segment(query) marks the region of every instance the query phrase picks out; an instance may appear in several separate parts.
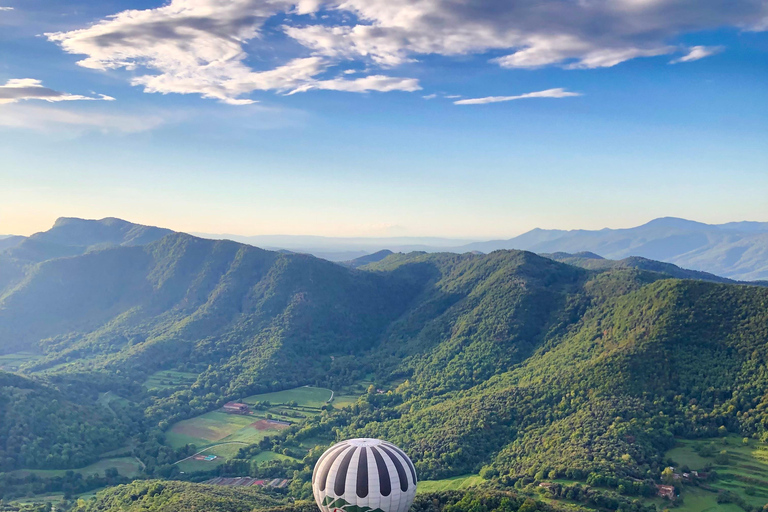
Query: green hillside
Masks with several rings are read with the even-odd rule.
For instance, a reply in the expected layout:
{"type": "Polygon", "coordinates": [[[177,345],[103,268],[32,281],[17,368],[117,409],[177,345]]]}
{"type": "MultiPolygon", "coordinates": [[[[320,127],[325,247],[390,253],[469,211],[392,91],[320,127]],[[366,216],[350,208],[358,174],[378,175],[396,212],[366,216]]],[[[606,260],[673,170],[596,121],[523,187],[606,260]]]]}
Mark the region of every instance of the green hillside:
{"type": "MultiPolygon", "coordinates": [[[[765,406],[768,394],[768,288],[672,277],[682,269],[650,264],[582,268],[521,251],[499,251],[489,254],[395,254],[356,269],[304,255],[276,253],[227,241],[212,241],[174,233],[144,244],[116,244],[24,266],[22,279],[0,297],[0,350],[26,376],[3,388],[6,417],[30,437],[8,436],[4,456],[6,469],[38,467],[24,452],[31,446],[41,454],[53,453],[58,468],[81,468],[99,457],[134,455],[144,464],[143,476],[204,479],[228,474],[290,479],[289,495],[307,500],[311,467],[324,446],[350,436],[384,437],[402,446],[412,457],[422,480],[437,480],[478,473],[483,486],[537,491],[536,483],[549,480],[580,482],[599,491],[567,491],[582,504],[632,504],[646,508],[668,460],[665,453],[684,440],[730,434],[767,441],[765,406]],[[291,426],[237,439],[245,444],[215,464],[175,465],[196,452],[186,443],[205,444],[222,436],[198,432],[201,422],[224,417],[213,411],[229,400],[246,400],[279,419],[299,418],[291,426]],[[283,391],[307,385],[363,396],[343,410],[324,396],[307,412],[300,403],[281,410],[283,391]],[[48,393],[65,406],[52,415],[48,393]],[[127,453],[107,455],[123,445],[127,453]]],[[[251,419],[236,417],[223,422],[254,432],[251,419]]],[[[17,496],[32,484],[17,481],[10,492],[17,496]]]]}
{"type": "Polygon", "coordinates": [[[80,500],[71,511],[76,512],[185,512],[193,511],[230,512],[249,512],[256,509],[278,506],[281,501],[254,488],[222,487],[173,481],[146,480],[119,486],[97,494],[93,500],[80,500]]]}
{"type": "Polygon", "coordinates": [[[18,375],[0,372],[0,472],[21,468],[51,469],[80,467],[92,462],[102,453],[118,447],[124,442],[127,433],[123,424],[101,407],[96,406],[95,402],[90,407],[70,400],[57,390],[35,380],[31,380],[18,375]]]}

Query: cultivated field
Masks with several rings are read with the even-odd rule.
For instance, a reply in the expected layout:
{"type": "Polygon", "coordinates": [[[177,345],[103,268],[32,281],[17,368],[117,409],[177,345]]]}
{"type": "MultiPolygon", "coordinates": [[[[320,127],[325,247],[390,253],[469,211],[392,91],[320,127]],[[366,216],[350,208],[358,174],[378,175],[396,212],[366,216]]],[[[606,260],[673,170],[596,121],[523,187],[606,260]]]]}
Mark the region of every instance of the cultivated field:
{"type": "MultiPolygon", "coordinates": [[[[301,423],[305,418],[320,414],[322,405],[326,405],[333,393],[330,389],[311,387],[302,387],[293,389],[253,396],[240,400],[253,406],[258,403],[270,402],[267,408],[253,408],[248,415],[230,414],[219,411],[214,411],[174,424],[166,433],[166,443],[175,448],[181,447],[187,444],[194,444],[205,455],[217,455],[216,459],[208,461],[189,459],[178,463],[180,470],[186,472],[209,470],[234,457],[239,449],[245,446],[257,443],[266,436],[273,435],[288,427],[290,423],[301,423]]],[[[271,452],[262,452],[253,459],[262,462],[276,459],[291,458],[284,455],[271,452]]]]}
{"type": "Polygon", "coordinates": [[[261,417],[249,415],[230,414],[218,411],[213,411],[194,418],[176,423],[166,434],[166,440],[168,444],[176,448],[189,444],[194,444],[198,449],[218,443],[238,441],[249,444],[255,443],[271,433],[278,432],[286,427],[273,424],[265,425],[261,417]]]}
{"type": "Polygon", "coordinates": [[[154,389],[162,390],[183,387],[187,387],[191,385],[196,381],[198,374],[193,373],[167,370],[157,372],[152,375],[144,382],[144,386],[149,390],[154,389]]]}
{"type": "Polygon", "coordinates": [[[451,478],[438,480],[429,480],[419,481],[417,485],[417,492],[421,493],[442,491],[451,490],[459,490],[466,489],[473,486],[481,484],[485,480],[478,475],[464,475],[451,478]]]}
{"type": "Polygon", "coordinates": [[[319,408],[327,404],[333,393],[330,389],[311,387],[301,387],[277,392],[251,396],[243,400],[243,402],[251,404],[261,401],[268,401],[273,405],[284,405],[290,402],[296,402],[300,408],[319,408]]]}

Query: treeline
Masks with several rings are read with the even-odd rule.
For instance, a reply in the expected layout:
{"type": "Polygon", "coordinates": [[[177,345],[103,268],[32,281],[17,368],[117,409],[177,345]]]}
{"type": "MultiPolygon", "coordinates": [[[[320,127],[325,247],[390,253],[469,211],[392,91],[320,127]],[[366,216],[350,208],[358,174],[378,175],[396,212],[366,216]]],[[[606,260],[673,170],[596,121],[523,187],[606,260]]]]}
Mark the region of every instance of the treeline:
{"type": "Polygon", "coordinates": [[[0,489],[2,493],[0,497],[4,500],[11,500],[22,497],[55,493],[63,493],[63,500],[70,500],[73,496],[107,486],[129,482],[127,478],[120,476],[116,468],[107,468],[102,476],[95,474],[84,476],[80,473],[72,471],[67,471],[61,476],[41,477],[33,473],[22,476],[16,476],[11,473],[0,474],[0,489]]]}

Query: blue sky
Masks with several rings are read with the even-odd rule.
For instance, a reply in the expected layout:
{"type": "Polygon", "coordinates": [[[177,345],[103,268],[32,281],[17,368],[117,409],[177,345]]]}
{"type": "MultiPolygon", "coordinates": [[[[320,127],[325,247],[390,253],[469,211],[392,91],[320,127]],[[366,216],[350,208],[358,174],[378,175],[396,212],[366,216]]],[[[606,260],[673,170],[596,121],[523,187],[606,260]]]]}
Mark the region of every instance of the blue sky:
{"type": "Polygon", "coordinates": [[[509,237],[535,227],[578,228],[627,227],[661,216],[678,216],[708,222],[768,219],[768,5],[762,0],[548,0],[511,2],[498,0],[368,0],[320,1],[208,0],[71,2],[0,0],[0,233],[27,234],[47,228],[57,216],[116,217],[188,231],[248,234],[312,234],[342,236],[432,235],[476,238],[509,237]]]}

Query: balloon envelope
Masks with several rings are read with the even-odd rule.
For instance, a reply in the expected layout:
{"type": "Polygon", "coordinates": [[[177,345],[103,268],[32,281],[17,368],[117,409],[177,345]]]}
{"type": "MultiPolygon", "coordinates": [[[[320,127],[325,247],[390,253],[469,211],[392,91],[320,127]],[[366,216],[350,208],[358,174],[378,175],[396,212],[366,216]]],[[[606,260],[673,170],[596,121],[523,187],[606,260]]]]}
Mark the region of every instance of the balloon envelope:
{"type": "Polygon", "coordinates": [[[414,465],[403,451],[391,443],[376,439],[361,438],[343,441],[329,448],[320,458],[315,467],[312,478],[313,493],[316,501],[322,512],[406,512],[410,507],[415,496],[417,480],[414,465]]]}

